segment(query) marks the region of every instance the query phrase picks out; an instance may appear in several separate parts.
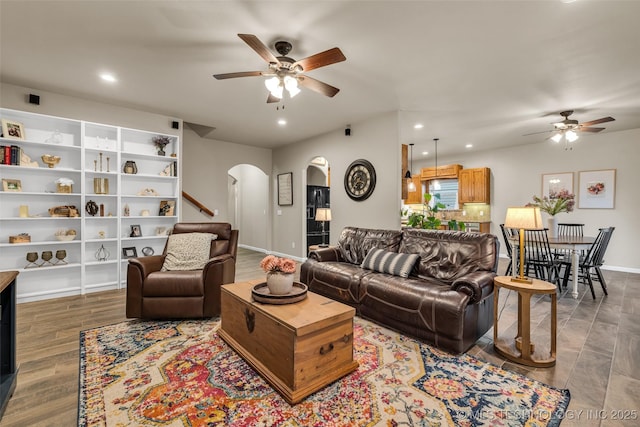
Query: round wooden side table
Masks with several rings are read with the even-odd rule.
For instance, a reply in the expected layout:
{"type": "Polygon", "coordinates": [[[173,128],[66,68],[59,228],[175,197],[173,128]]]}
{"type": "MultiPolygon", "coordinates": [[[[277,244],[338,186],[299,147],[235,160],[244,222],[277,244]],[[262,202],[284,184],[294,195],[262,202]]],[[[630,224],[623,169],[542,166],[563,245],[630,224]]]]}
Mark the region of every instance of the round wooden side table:
{"type": "Polygon", "coordinates": [[[554,366],[556,361],[557,327],[557,301],[556,286],[548,282],[532,278],[532,283],[520,283],[511,280],[511,276],[496,276],[494,280],[494,347],[497,353],[514,362],[534,367],[547,367],[554,366]],[[531,341],[530,330],[530,302],[532,295],[549,294],[551,298],[550,355],[541,354],[542,352],[536,351],[535,346],[531,341]],[[513,290],[518,293],[518,319],[517,334],[514,340],[499,338],[498,328],[499,314],[498,304],[499,298],[499,292],[501,288],[513,290]]]}

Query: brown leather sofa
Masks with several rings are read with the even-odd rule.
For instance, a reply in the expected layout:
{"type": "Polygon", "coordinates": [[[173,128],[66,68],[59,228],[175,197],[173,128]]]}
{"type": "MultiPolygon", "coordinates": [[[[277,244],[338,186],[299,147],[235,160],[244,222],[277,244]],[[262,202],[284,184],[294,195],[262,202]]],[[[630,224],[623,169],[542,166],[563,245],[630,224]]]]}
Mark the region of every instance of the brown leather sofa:
{"type": "Polygon", "coordinates": [[[171,233],[212,233],[217,235],[216,239],[211,241],[210,258],[202,270],[178,271],[161,271],[167,252],[166,244],[162,255],[156,255],[129,259],[127,275],[126,317],[131,318],[163,319],[180,318],[206,318],[220,315],[220,285],[234,282],[238,239],[238,230],[231,230],[231,224],[212,222],[209,223],[176,223],[171,233]]]}
{"type": "Polygon", "coordinates": [[[467,351],[493,325],[493,279],[496,275],[499,250],[499,239],[492,234],[452,231],[427,230],[406,228],[402,230],[380,230],[346,227],[341,234],[336,248],[324,248],[310,253],[309,257],[301,266],[300,279],[312,291],[355,307],[358,315],[420,339],[449,352],[460,353],[467,351]],[[371,248],[380,248],[386,251],[420,255],[418,260],[407,278],[362,268],[361,264],[371,248]]]}

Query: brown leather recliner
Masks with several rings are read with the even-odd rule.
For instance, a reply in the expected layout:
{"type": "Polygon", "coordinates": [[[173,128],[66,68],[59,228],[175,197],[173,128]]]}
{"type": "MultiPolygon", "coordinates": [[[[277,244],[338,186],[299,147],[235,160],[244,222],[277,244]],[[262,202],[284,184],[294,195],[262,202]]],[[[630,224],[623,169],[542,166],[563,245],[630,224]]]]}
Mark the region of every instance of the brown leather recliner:
{"type": "Polygon", "coordinates": [[[230,223],[176,223],[171,233],[213,233],[219,237],[211,242],[210,258],[202,270],[182,271],[161,271],[167,252],[166,244],[162,255],[156,255],[130,259],[127,272],[127,284],[126,317],[131,318],[163,319],[180,318],[201,318],[214,317],[220,315],[220,299],[221,285],[234,282],[238,239],[238,230],[232,230],[230,223]]]}

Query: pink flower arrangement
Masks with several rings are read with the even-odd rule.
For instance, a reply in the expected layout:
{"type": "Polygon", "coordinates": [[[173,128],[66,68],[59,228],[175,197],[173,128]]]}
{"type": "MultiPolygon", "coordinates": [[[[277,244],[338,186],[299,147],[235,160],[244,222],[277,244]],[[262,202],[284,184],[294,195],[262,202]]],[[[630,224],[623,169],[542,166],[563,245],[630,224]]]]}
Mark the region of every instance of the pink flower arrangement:
{"type": "Polygon", "coordinates": [[[294,273],[296,269],[296,263],[292,259],[286,258],[280,258],[273,255],[267,255],[260,263],[260,267],[267,273],[271,272],[294,273]]]}

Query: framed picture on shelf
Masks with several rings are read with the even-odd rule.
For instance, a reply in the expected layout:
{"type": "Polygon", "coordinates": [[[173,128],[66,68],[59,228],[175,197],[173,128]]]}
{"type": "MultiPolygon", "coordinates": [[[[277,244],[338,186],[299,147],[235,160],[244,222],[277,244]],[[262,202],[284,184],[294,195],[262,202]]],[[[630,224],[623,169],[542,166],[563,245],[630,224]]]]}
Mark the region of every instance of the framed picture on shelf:
{"type": "Polygon", "coordinates": [[[579,171],[579,178],[578,208],[583,209],[613,209],[615,198],[615,169],[607,170],[579,171]]]}
{"type": "Polygon", "coordinates": [[[283,206],[293,205],[292,190],[292,172],[281,174],[277,175],[277,187],[278,201],[278,205],[283,206]]]}
{"type": "Polygon", "coordinates": [[[141,229],[140,225],[131,225],[131,228],[130,237],[140,237],[142,236],[141,229]]]}
{"type": "Polygon", "coordinates": [[[542,174],[542,197],[548,197],[549,199],[553,199],[557,198],[557,195],[564,190],[571,194],[573,193],[573,172],[568,172],[564,173],[542,174]]]}
{"type": "Polygon", "coordinates": [[[164,200],[160,202],[159,211],[159,216],[174,216],[175,214],[175,201],[171,200],[167,201],[168,200],[164,200]]]}
{"type": "Polygon", "coordinates": [[[2,179],[3,190],[7,192],[20,192],[22,191],[21,182],[20,180],[14,179],[2,179]]]}
{"type": "Polygon", "coordinates": [[[136,247],[123,247],[122,250],[124,258],[132,258],[137,257],[137,252],[136,247]]]}
{"type": "Polygon", "coordinates": [[[24,140],[25,138],[24,128],[22,123],[18,122],[12,120],[2,119],[2,129],[3,137],[9,139],[24,140]]]}

